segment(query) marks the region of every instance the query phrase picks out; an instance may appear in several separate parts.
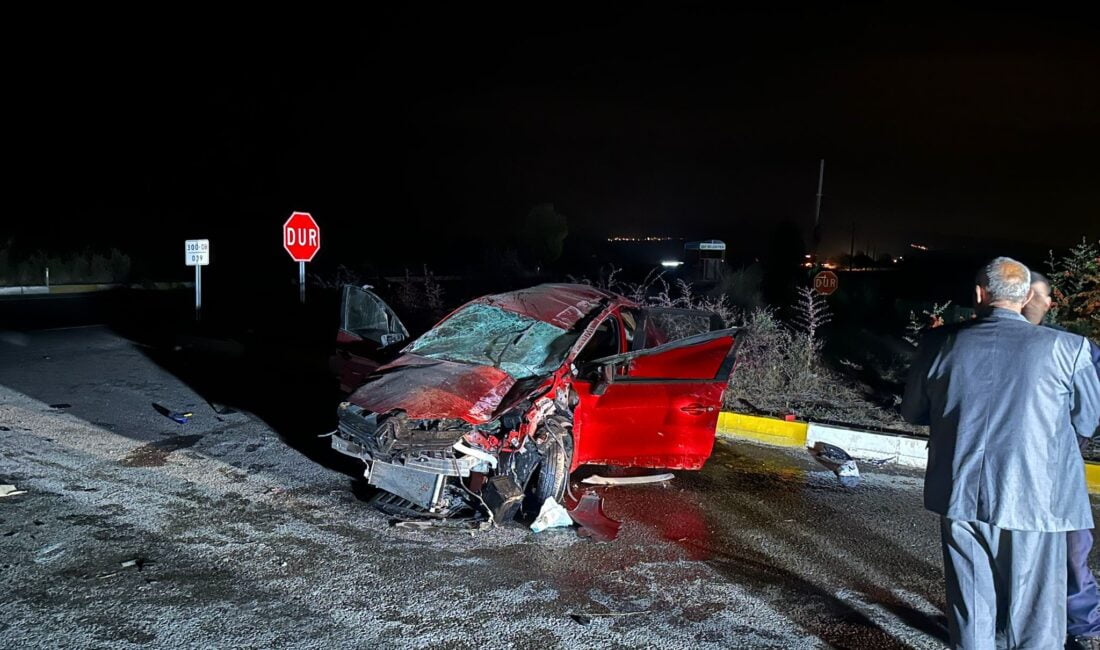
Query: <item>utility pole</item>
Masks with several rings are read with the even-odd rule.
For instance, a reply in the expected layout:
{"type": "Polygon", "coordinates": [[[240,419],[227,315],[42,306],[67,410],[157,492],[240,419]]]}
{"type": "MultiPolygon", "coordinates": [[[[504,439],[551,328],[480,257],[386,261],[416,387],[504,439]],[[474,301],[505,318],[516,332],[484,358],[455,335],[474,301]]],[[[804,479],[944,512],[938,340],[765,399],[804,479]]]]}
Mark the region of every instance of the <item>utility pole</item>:
{"type": "Polygon", "coordinates": [[[849,270],[853,269],[854,260],[855,238],[855,224],[854,219],[851,223],[851,240],[850,249],[849,266],[849,270]]]}
{"type": "Polygon", "coordinates": [[[816,197],[815,224],[815,229],[819,227],[820,223],[820,213],[822,197],[824,169],[825,163],[824,159],[821,159],[820,162],[818,191],[816,197]]]}
{"type": "Polygon", "coordinates": [[[823,178],[825,161],[821,158],[819,170],[819,183],[817,192],[813,234],[813,252],[816,256],[817,251],[817,247],[820,241],[820,216],[823,188],[823,178]]]}

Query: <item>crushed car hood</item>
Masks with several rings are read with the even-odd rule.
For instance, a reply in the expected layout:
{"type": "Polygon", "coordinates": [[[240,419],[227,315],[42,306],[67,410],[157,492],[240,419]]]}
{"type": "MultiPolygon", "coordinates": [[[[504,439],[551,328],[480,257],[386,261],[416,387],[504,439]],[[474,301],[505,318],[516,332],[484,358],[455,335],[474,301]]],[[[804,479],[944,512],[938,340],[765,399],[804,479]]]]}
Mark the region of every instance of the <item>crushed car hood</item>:
{"type": "Polygon", "coordinates": [[[431,359],[412,354],[405,354],[377,371],[349,398],[350,402],[375,413],[386,413],[395,409],[404,410],[409,418],[428,419],[460,418],[474,425],[489,421],[516,380],[496,367],[467,364],[431,359]]]}

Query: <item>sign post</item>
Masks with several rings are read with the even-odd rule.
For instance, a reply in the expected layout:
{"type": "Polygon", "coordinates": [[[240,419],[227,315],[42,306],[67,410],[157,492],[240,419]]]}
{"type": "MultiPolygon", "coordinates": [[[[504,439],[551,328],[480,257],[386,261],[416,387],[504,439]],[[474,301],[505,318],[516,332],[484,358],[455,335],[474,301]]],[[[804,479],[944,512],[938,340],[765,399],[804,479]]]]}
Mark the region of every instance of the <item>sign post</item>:
{"type": "Polygon", "coordinates": [[[818,273],[813,279],[813,286],[816,291],[822,295],[828,296],[837,290],[839,282],[838,277],[833,271],[825,270],[818,273]]]}
{"type": "Polygon", "coordinates": [[[294,261],[299,262],[299,299],[304,305],[305,299],[305,263],[313,260],[320,247],[320,229],[310,213],[304,212],[293,212],[283,226],[283,244],[285,249],[294,261]]]}
{"type": "Polygon", "coordinates": [[[210,245],[208,239],[200,239],[196,240],[185,240],[185,264],[195,268],[195,306],[196,320],[200,316],[202,304],[201,275],[201,268],[209,264],[210,258],[210,245]]]}
{"type": "Polygon", "coordinates": [[[299,298],[301,303],[305,304],[305,262],[299,262],[299,298]]]}

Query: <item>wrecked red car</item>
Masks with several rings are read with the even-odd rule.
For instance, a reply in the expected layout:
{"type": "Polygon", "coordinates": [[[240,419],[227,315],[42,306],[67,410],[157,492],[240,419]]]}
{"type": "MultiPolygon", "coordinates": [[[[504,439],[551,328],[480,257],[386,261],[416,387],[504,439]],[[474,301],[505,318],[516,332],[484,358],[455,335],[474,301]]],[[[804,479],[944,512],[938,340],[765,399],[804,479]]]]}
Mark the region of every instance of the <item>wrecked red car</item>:
{"type": "Polygon", "coordinates": [[[375,500],[385,511],[445,517],[466,509],[487,509],[499,521],[514,518],[525,499],[536,508],[547,498],[562,500],[570,473],[585,464],[698,470],[711,454],[722,395],[734,364],[737,330],[724,328],[716,314],[694,310],[645,308],[622,296],[585,285],[546,284],[522,290],[482,297],[465,304],[402,349],[389,363],[378,364],[380,353],[405,341],[409,334],[394,312],[366,288],[345,287],[339,343],[341,385],[352,395],[339,406],[339,425],[330,442],[335,450],[365,462],[367,482],[381,490],[375,500]]]}

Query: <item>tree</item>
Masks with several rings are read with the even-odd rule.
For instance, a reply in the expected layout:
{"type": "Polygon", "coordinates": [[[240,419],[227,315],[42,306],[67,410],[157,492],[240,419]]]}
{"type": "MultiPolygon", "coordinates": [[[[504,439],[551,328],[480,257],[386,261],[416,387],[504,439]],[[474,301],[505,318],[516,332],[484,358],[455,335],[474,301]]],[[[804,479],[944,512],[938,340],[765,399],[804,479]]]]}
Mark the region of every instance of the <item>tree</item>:
{"type": "Polygon", "coordinates": [[[1049,262],[1053,304],[1050,313],[1050,319],[1066,328],[1096,340],[1100,340],[1100,246],[1082,237],[1082,241],[1057,259],[1051,250],[1049,262]]]}

